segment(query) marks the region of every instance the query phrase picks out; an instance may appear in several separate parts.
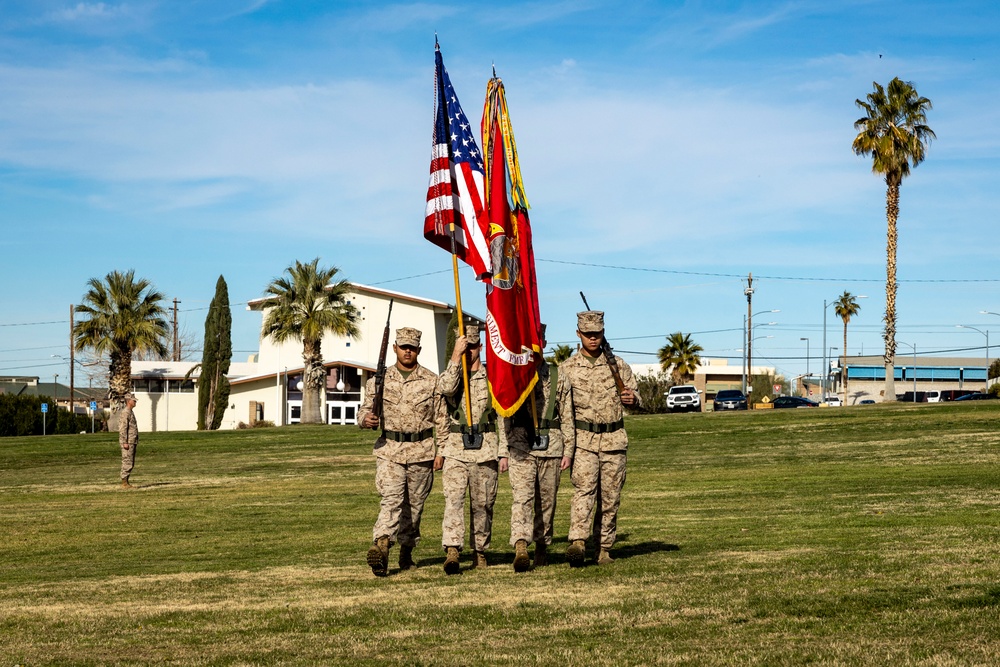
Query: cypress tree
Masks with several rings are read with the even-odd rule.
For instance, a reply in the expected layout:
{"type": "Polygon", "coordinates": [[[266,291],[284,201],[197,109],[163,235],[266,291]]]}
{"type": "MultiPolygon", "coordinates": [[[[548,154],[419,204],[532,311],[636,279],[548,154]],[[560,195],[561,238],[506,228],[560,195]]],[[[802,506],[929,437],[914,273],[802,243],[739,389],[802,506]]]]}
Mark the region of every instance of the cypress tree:
{"type": "Polygon", "coordinates": [[[221,274],[217,282],[215,297],[211,302],[205,324],[205,334],[200,378],[198,384],[198,403],[199,409],[198,430],[215,430],[219,428],[227,405],[230,392],[230,385],[226,375],[229,369],[232,355],[231,331],[232,321],[227,284],[221,274]]]}

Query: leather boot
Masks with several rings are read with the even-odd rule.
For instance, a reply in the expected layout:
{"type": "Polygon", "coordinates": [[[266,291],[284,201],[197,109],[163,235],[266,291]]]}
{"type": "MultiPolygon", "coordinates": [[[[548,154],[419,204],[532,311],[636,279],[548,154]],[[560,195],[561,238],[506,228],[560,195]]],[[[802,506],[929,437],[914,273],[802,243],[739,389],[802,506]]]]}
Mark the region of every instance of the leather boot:
{"type": "Polygon", "coordinates": [[[522,539],[516,541],[515,548],[515,557],[513,563],[513,568],[515,572],[524,572],[529,569],[530,563],[527,547],[527,541],[522,539]]]}
{"type": "Polygon", "coordinates": [[[450,575],[457,574],[460,568],[459,561],[459,550],[455,547],[446,547],[446,558],[444,564],[444,569],[445,573],[450,575]]]}
{"type": "Polygon", "coordinates": [[[566,552],[566,557],[571,567],[583,567],[586,555],[586,546],[584,540],[573,540],[566,552]]]}
{"type": "Polygon", "coordinates": [[[389,540],[387,536],[382,536],[375,541],[368,551],[366,558],[367,562],[375,576],[387,576],[388,570],[389,540]]]}
{"type": "Polygon", "coordinates": [[[121,479],[121,486],[124,488],[135,488],[129,482],[129,481],[128,477],[121,479]]]}
{"type": "Polygon", "coordinates": [[[598,548],[597,563],[599,565],[606,565],[610,564],[614,562],[614,560],[611,556],[608,550],[602,548],[598,548]]]}
{"type": "Polygon", "coordinates": [[[547,550],[547,546],[543,543],[536,543],[536,546],[534,554],[534,567],[543,567],[548,565],[547,550]]]}
{"type": "Polygon", "coordinates": [[[399,563],[400,570],[408,570],[416,567],[415,563],[412,557],[413,546],[400,546],[399,563]]]}
{"type": "Polygon", "coordinates": [[[477,569],[486,569],[488,565],[485,553],[481,551],[474,551],[474,560],[473,567],[477,569]]]}

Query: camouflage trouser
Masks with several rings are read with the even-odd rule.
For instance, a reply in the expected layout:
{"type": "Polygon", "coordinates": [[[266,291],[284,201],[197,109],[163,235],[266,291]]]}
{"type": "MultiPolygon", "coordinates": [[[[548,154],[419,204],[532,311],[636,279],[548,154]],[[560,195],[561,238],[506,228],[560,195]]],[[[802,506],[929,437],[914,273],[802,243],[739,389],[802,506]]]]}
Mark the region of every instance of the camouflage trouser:
{"type": "Polygon", "coordinates": [[[390,545],[397,542],[403,546],[415,547],[420,537],[420,524],[424,503],[431,490],[433,483],[433,472],[432,461],[407,464],[399,464],[380,458],[376,458],[376,489],[381,497],[379,514],[373,529],[373,541],[383,536],[389,536],[390,545]]]}
{"type": "Polygon", "coordinates": [[[571,478],[575,488],[571,504],[570,528],[568,537],[570,541],[587,539],[591,534],[597,521],[591,522],[591,513],[594,509],[598,485],[601,492],[600,504],[597,510],[600,517],[600,548],[610,549],[616,540],[617,514],[620,504],[620,498],[626,475],[626,451],[620,451],[599,453],[577,449],[574,458],[571,478]]]}
{"type": "Polygon", "coordinates": [[[121,452],[121,469],[120,476],[123,480],[129,477],[134,467],[137,443],[132,443],[127,450],[120,446],[121,452]]]}
{"type": "Polygon", "coordinates": [[[518,540],[532,541],[551,545],[553,530],[553,521],[556,505],[556,497],[560,480],[560,471],[561,458],[547,457],[536,457],[517,449],[511,449],[509,453],[509,473],[512,490],[511,529],[510,543],[513,547],[518,540]]]}
{"type": "Polygon", "coordinates": [[[464,518],[465,494],[468,488],[470,500],[471,530],[470,545],[475,551],[485,551],[490,547],[494,505],[498,488],[498,465],[495,460],[482,463],[467,463],[446,457],[442,473],[442,481],[445,499],[442,542],[443,547],[456,547],[461,550],[464,544],[465,524],[464,518]]]}

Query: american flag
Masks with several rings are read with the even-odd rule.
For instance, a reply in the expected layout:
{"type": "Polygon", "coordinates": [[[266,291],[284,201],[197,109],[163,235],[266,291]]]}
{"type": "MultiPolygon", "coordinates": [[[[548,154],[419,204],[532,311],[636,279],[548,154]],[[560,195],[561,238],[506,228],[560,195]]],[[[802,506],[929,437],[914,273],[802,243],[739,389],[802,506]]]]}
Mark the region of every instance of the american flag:
{"type": "Polygon", "coordinates": [[[484,205],[484,176],[481,152],[473,134],[474,124],[465,116],[444,65],[440,50],[436,47],[436,100],[434,136],[425,214],[424,237],[451,253],[453,249],[449,223],[454,223],[454,253],[471,266],[479,278],[492,273],[487,241],[489,225],[484,205]]]}

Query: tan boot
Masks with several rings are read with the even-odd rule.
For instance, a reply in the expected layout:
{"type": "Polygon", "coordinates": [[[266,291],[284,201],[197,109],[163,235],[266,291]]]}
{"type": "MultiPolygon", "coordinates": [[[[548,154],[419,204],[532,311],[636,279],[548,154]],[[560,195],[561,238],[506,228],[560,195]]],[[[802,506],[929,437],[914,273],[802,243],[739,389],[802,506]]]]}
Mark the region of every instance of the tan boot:
{"type": "Polygon", "coordinates": [[[128,477],[121,479],[121,486],[124,488],[135,488],[129,482],[129,481],[128,477]]]}
{"type": "Polygon", "coordinates": [[[459,561],[459,550],[455,547],[446,547],[446,558],[444,564],[444,571],[450,575],[457,574],[460,568],[459,561]]]}
{"type": "Polygon", "coordinates": [[[375,576],[387,576],[388,570],[389,540],[387,536],[382,536],[375,541],[368,551],[366,558],[367,562],[375,576]]]}
{"type": "Polygon", "coordinates": [[[534,568],[543,567],[548,565],[547,550],[547,546],[543,543],[536,543],[534,555],[534,568]]]}
{"type": "Polygon", "coordinates": [[[597,558],[597,565],[606,565],[610,564],[614,562],[614,560],[611,556],[608,550],[599,547],[597,558]]]}
{"type": "Polygon", "coordinates": [[[416,565],[412,557],[412,553],[413,547],[409,546],[400,546],[399,563],[400,570],[407,570],[415,568],[416,565]]]}
{"type": "Polygon", "coordinates": [[[524,572],[528,570],[530,566],[530,561],[527,549],[527,541],[522,539],[516,541],[515,548],[515,557],[513,563],[513,568],[515,572],[524,572]]]}
{"type": "Polygon", "coordinates": [[[474,558],[473,567],[477,569],[486,569],[488,565],[485,553],[481,551],[474,551],[474,558]]]}
{"type": "Polygon", "coordinates": [[[566,557],[571,567],[583,567],[586,554],[586,548],[584,540],[574,540],[568,548],[566,552],[566,557]]]}

